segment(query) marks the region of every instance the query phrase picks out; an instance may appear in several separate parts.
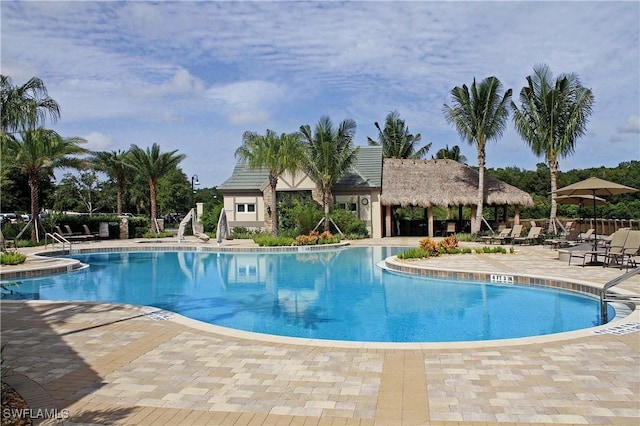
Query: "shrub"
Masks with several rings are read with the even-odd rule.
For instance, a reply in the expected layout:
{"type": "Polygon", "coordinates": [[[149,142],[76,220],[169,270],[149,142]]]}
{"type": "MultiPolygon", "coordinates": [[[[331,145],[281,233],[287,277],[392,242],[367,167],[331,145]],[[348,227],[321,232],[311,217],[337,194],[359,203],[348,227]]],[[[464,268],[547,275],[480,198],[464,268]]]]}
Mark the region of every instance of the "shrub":
{"type": "Polygon", "coordinates": [[[269,234],[263,231],[259,230],[251,230],[247,228],[243,227],[234,227],[231,231],[231,237],[234,239],[253,239],[256,237],[265,236],[269,236],[269,234]]]}
{"type": "Polygon", "coordinates": [[[217,230],[217,226],[220,214],[223,208],[223,204],[218,204],[213,206],[210,208],[206,208],[200,217],[200,221],[202,224],[204,232],[211,232],[215,234],[217,230]]]}
{"type": "Polygon", "coordinates": [[[26,260],[26,255],[22,254],[18,252],[2,252],[0,255],[0,264],[5,265],[15,265],[24,263],[26,260]]]}
{"type": "Polygon", "coordinates": [[[479,235],[478,234],[464,233],[456,233],[455,236],[459,242],[473,242],[478,241],[479,237],[479,235]]]}
{"type": "Polygon", "coordinates": [[[476,253],[481,254],[492,254],[499,253],[506,254],[507,252],[505,248],[501,246],[492,247],[484,246],[485,247],[478,248],[476,249],[476,253]]]}
{"type": "Polygon", "coordinates": [[[431,256],[431,252],[430,251],[426,251],[420,248],[415,248],[399,253],[395,256],[399,259],[414,259],[427,258],[431,256]]]}
{"type": "Polygon", "coordinates": [[[419,246],[422,251],[428,252],[431,254],[438,254],[438,244],[432,239],[428,237],[424,238],[419,241],[419,246]]]}
{"type": "Polygon", "coordinates": [[[327,244],[334,244],[340,242],[340,237],[332,235],[329,231],[325,231],[321,234],[316,231],[312,231],[307,235],[300,235],[295,238],[295,245],[304,245],[327,244]]]}
{"type": "Polygon", "coordinates": [[[162,232],[158,233],[154,232],[145,232],[147,233],[143,234],[143,238],[166,238],[171,237],[174,235],[172,233],[168,232],[162,232]]]}
{"type": "Polygon", "coordinates": [[[330,216],[343,234],[358,235],[362,238],[366,238],[369,237],[369,233],[366,224],[352,212],[344,209],[334,209],[330,216]]]}
{"type": "Polygon", "coordinates": [[[323,216],[323,210],[312,200],[305,203],[298,202],[291,211],[292,218],[295,224],[296,234],[308,234],[317,224],[323,216]]]}
{"type": "Polygon", "coordinates": [[[439,242],[439,247],[441,247],[445,252],[450,253],[451,251],[452,250],[457,248],[459,243],[457,237],[452,235],[445,238],[439,242]]]}
{"type": "Polygon", "coordinates": [[[284,237],[280,236],[276,237],[272,236],[264,235],[262,236],[257,236],[253,238],[254,242],[260,246],[263,247],[285,246],[289,246],[293,244],[293,239],[289,237],[284,237]]]}

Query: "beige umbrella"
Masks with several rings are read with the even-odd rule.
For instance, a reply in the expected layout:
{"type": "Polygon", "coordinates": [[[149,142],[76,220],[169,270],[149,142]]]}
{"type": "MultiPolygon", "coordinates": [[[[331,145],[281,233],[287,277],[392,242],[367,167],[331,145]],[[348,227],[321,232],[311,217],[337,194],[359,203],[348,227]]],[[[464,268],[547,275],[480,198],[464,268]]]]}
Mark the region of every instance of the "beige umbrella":
{"type": "MultiPolygon", "coordinates": [[[[596,220],[596,196],[602,196],[615,195],[627,193],[637,192],[638,189],[594,177],[592,177],[575,183],[556,190],[554,193],[559,196],[563,195],[570,196],[585,195],[589,196],[592,200],[594,212],[594,217],[596,220]]],[[[597,219],[596,221],[594,232],[594,251],[597,247],[597,219]]]]}
{"type": "Polygon", "coordinates": [[[586,203],[590,204],[595,201],[596,205],[604,205],[608,202],[604,199],[596,196],[586,195],[561,195],[556,197],[557,203],[578,205],[581,207],[586,203]]]}
{"type": "Polygon", "coordinates": [[[584,218],[583,217],[583,208],[585,204],[589,205],[594,202],[597,205],[603,205],[607,203],[605,199],[598,197],[590,195],[561,195],[556,197],[556,202],[563,204],[570,204],[579,206],[579,211],[578,209],[580,219],[584,218]]]}

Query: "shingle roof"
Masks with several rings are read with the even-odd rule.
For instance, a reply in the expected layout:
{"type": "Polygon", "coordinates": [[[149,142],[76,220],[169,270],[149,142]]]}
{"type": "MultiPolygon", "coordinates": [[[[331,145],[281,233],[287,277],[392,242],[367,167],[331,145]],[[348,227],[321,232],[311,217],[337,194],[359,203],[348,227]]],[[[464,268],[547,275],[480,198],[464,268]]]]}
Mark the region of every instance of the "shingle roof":
{"type": "MultiPolygon", "coordinates": [[[[375,146],[360,146],[357,158],[353,170],[347,173],[340,179],[336,183],[335,187],[381,187],[382,181],[382,148],[375,146]]],[[[235,167],[231,177],[216,188],[219,190],[225,191],[244,190],[260,190],[266,183],[268,179],[268,172],[265,168],[251,170],[246,164],[238,163],[235,167]]]]}
{"type": "Polygon", "coordinates": [[[231,177],[216,188],[219,190],[259,190],[268,178],[268,171],[265,169],[251,169],[245,164],[237,163],[231,177]]]}

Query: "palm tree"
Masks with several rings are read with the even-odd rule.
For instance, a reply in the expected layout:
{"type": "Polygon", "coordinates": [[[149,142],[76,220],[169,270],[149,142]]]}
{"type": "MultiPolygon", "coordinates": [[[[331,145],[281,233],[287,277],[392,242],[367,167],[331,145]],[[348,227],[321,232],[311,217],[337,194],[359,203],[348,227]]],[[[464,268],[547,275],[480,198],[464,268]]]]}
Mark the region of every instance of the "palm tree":
{"type": "Polygon", "coordinates": [[[113,180],[116,186],[117,196],[117,206],[116,211],[117,215],[122,215],[123,205],[123,197],[126,179],[129,169],[127,166],[127,157],[128,153],[120,150],[108,152],[106,151],[97,152],[93,154],[92,162],[95,169],[104,173],[113,180]]]}
{"type": "Polygon", "coordinates": [[[503,95],[501,82],[495,77],[488,77],[477,85],[475,77],[471,86],[471,90],[465,85],[452,89],[451,93],[453,108],[445,104],[443,110],[446,121],[455,126],[460,136],[467,140],[469,144],[476,145],[478,154],[479,180],[478,184],[476,217],[472,222],[472,233],[480,232],[484,198],[484,178],[486,158],[485,147],[488,141],[501,137],[504,131],[509,112],[507,106],[513,92],[509,88],[503,95]]]}
{"type": "Polygon", "coordinates": [[[236,150],[235,155],[242,162],[248,165],[251,169],[266,168],[269,174],[269,185],[271,193],[268,212],[271,212],[271,234],[275,236],[278,231],[278,221],[276,197],[276,189],[279,176],[286,171],[295,174],[302,166],[301,161],[304,157],[304,148],[297,133],[277,135],[275,131],[268,129],[264,136],[248,131],[243,134],[243,144],[236,150]]]}
{"type": "Polygon", "coordinates": [[[60,117],[59,104],[48,96],[46,87],[44,83],[41,79],[34,77],[22,86],[13,86],[10,76],[0,75],[0,135],[4,136],[9,133],[19,132],[25,129],[33,129],[44,122],[48,115],[54,121],[60,117]]]}
{"type": "Polygon", "coordinates": [[[554,82],[552,73],[547,65],[543,64],[534,68],[534,73],[526,78],[528,86],[522,87],[519,98],[522,105],[519,109],[514,102],[510,102],[514,113],[514,123],[517,131],[538,158],[544,156],[550,170],[551,189],[552,193],[549,231],[553,230],[555,226],[557,207],[556,197],[559,157],[565,158],[574,152],[577,139],[585,134],[588,118],[591,113],[594,102],[594,96],[591,90],[582,86],[576,74],[562,74],[554,82]]]}
{"type": "Polygon", "coordinates": [[[400,118],[397,111],[392,111],[386,116],[384,129],[381,129],[377,121],[374,124],[379,133],[377,142],[368,137],[368,143],[372,146],[383,146],[383,158],[396,158],[419,159],[424,158],[431,146],[431,142],[420,148],[416,148],[421,140],[421,134],[412,135],[409,130],[405,125],[405,121],[400,118]]]}
{"type": "Polygon", "coordinates": [[[150,212],[150,218],[153,226],[157,217],[157,187],[159,179],[176,167],[186,156],[183,154],[176,154],[178,150],[170,151],[172,152],[161,153],[159,145],[154,143],[151,148],[143,149],[134,144],[131,146],[127,160],[128,167],[138,173],[142,179],[146,180],[149,186],[150,212]]]}
{"type": "Polygon", "coordinates": [[[433,155],[431,159],[449,159],[465,164],[467,160],[466,156],[462,155],[460,149],[458,145],[454,145],[450,150],[447,144],[445,147],[437,151],[435,157],[433,155]]]}
{"type": "Polygon", "coordinates": [[[303,142],[306,146],[307,152],[306,166],[308,175],[318,184],[322,194],[322,202],[324,210],[324,230],[329,231],[329,213],[332,200],[332,187],[339,178],[352,167],[357,157],[358,147],[353,147],[353,140],[356,129],[356,124],[354,120],[350,119],[343,120],[336,130],[328,116],[322,116],[316,125],[313,133],[309,125],[304,125],[300,127],[303,142]]]}
{"type": "Polygon", "coordinates": [[[65,167],[82,169],[86,166],[86,162],[74,156],[88,152],[80,145],[87,142],[81,138],[64,138],[52,130],[38,128],[19,132],[18,137],[2,138],[2,147],[3,167],[14,168],[20,171],[27,179],[30,188],[31,206],[31,216],[34,221],[31,231],[31,239],[35,241],[39,240],[37,232],[37,221],[40,210],[39,201],[39,182],[41,178],[52,178],[55,169],[65,167]]]}

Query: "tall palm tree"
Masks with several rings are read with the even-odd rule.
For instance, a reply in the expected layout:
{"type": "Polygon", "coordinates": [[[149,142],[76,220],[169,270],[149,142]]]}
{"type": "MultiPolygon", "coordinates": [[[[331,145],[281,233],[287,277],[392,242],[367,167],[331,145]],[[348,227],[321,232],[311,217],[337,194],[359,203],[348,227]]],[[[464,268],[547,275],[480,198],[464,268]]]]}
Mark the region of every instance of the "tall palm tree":
{"type": "Polygon", "coordinates": [[[451,93],[452,107],[445,104],[443,111],[447,122],[454,125],[460,136],[464,138],[469,144],[476,145],[478,156],[479,178],[477,196],[477,207],[475,220],[472,220],[472,233],[480,232],[484,198],[484,179],[486,158],[485,147],[488,141],[501,137],[505,129],[509,111],[507,107],[513,91],[509,88],[503,95],[501,82],[495,77],[488,77],[477,85],[475,77],[470,89],[465,85],[452,89],[451,93]]]}
{"type": "Polygon", "coordinates": [[[306,165],[308,174],[318,185],[322,194],[322,201],[324,212],[324,230],[329,231],[329,215],[332,198],[332,187],[339,178],[354,165],[359,148],[352,145],[356,129],[356,124],[354,120],[350,119],[343,120],[336,130],[328,116],[322,116],[316,125],[313,132],[308,124],[300,127],[300,132],[307,151],[306,165]]]}
{"type": "Polygon", "coordinates": [[[431,146],[431,142],[421,148],[417,148],[421,140],[421,136],[419,133],[415,135],[411,134],[404,120],[400,119],[398,111],[392,111],[386,116],[384,129],[381,129],[378,122],[373,123],[378,130],[378,142],[368,137],[368,143],[372,146],[383,146],[383,158],[396,158],[419,159],[424,158],[431,146]]]}
{"type": "Polygon", "coordinates": [[[445,148],[441,148],[441,149],[437,151],[435,157],[433,155],[431,159],[450,159],[462,163],[466,164],[467,158],[462,154],[458,145],[454,145],[451,149],[446,144],[445,148]]]}
{"type": "Polygon", "coordinates": [[[556,195],[553,191],[557,190],[557,179],[559,163],[559,157],[565,158],[574,152],[577,139],[585,134],[587,124],[594,102],[594,96],[591,90],[582,86],[577,75],[573,73],[560,75],[554,82],[552,73],[547,65],[541,64],[534,68],[534,73],[526,78],[527,84],[520,92],[520,109],[514,102],[510,102],[514,113],[513,120],[517,131],[536,156],[540,157],[544,156],[550,170],[551,188],[551,209],[549,227],[550,232],[554,229],[557,211],[556,195]]]}
{"type": "Polygon", "coordinates": [[[236,150],[235,155],[240,161],[246,164],[252,169],[267,168],[269,175],[269,185],[271,193],[269,208],[271,216],[271,234],[275,236],[278,231],[278,221],[276,197],[276,189],[279,176],[286,171],[295,174],[302,166],[302,160],[304,156],[304,147],[301,142],[299,134],[295,133],[278,135],[275,131],[267,129],[265,135],[262,135],[248,131],[243,134],[243,144],[236,150]]]}
{"type": "Polygon", "coordinates": [[[92,159],[93,167],[97,170],[103,172],[115,182],[117,194],[117,206],[116,211],[117,215],[122,215],[123,205],[123,197],[126,179],[130,169],[127,166],[127,157],[128,153],[120,150],[108,152],[104,151],[94,153],[92,159]]]}
{"type": "Polygon", "coordinates": [[[59,106],[56,101],[52,99],[48,96],[46,87],[44,83],[41,79],[34,77],[21,86],[14,86],[10,77],[5,75],[0,75],[0,135],[17,132],[27,129],[33,129],[42,124],[48,115],[54,121],[60,117],[59,106]]]}
{"type": "Polygon", "coordinates": [[[127,160],[128,167],[133,170],[143,179],[149,184],[150,217],[152,224],[152,229],[157,217],[157,187],[159,179],[171,170],[176,168],[181,161],[186,157],[184,154],[176,154],[178,150],[162,153],[158,144],[154,143],[150,148],[143,149],[134,144],[131,146],[127,160]]]}
{"type": "Polygon", "coordinates": [[[65,167],[82,169],[86,166],[86,161],[75,156],[88,152],[80,145],[87,142],[81,138],[64,138],[52,130],[38,128],[19,132],[18,137],[2,138],[2,149],[3,167],[14,168],[20,171],[27,179],[29,185],[31,201],[31,214],[35,224],[31,229],[31,237],[34,241],[38,240],[37,229],[37,221],[40,210],[39,199],[39,182],[42,177],[52,178],[55,169],[65,167]]]}

